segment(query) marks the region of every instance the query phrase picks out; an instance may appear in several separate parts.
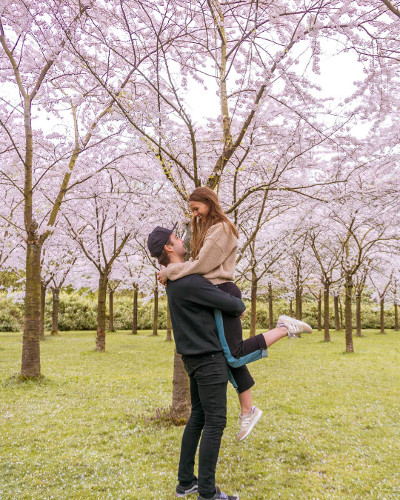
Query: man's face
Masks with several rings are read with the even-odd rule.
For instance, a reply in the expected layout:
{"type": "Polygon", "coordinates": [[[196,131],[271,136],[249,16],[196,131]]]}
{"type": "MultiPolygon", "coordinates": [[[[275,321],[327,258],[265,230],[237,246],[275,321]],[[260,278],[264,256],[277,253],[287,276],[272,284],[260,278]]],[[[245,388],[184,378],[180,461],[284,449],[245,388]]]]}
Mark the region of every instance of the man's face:
{"type": "Polygon", "coordinates": [[[184,257],[185,256],[187,252],[184,246],[183,241],[183,240],[179,238],[174,234],[176,233],[172,233],[170,237],[170,246],[174,252],[174,253],[180,257],[184,257]]]}

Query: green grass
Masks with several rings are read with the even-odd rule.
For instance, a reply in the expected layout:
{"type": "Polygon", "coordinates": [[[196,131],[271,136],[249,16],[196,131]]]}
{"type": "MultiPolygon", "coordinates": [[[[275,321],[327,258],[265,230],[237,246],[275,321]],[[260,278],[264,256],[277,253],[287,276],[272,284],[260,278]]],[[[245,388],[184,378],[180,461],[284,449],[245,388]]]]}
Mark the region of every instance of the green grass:
{"type": "MultiPolygon", "coordinates": [[[[0,334],[0,499],[173,499],[176,482],[176,473],[182,428],[157,426],[151,419],[158,408],[167,406],[171,403],[173,344],[164,341],[165,334],[152,338],[147,331],[133,337],[124,331],[107,335],[107,352],[102,354],[94,352],[94,332],[69,332],[41,343],[43,381],[19,383],[12,375],[20,371],[21,334],[0,334]]],[[[355,338],[355,354],[344,354],[344,332],[332,332],[332,343],[324,344],[321,332],[290,343],[285,339],[272,347],[268,359],[252,364],[250,369],[256,381],[253,393],[254,403],[264,411],[262,419],[248,439],[239,444],[235,438],[238,407],[237,397],[232,388],[228,389],[228,425],[224,434],[216,479],[226,493],[237,491],[242,499],[400,499],[400,398],[399,391],[400,333],[380,334],[369,330],[365,338],[355,338]]]]}

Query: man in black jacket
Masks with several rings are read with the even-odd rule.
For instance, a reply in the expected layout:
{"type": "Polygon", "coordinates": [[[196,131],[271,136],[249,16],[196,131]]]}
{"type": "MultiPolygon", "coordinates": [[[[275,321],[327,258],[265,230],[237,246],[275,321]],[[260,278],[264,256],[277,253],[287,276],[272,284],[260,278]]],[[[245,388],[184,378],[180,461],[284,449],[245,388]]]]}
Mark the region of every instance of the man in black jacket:
{"type": "MultiPolygon", "coordinates": [[[[213,311],[214,307],[232,316],[239,316],[245,311],[245,305],[241,300],[220,290],[200,275],[193,274],[167,283],[167,293],[177,353],[181,354],[190,382],[191,404],[191,414],[183,433],[178,474],[179,483],[176,490],[176,496],[181,497],[199,491],[198,500],[209,499],[224,499],[237,500],[239,496],[229,496],[219,490],[215,485],[215,472],[223,431],[226,425],[226,397],[228,377],[228,367],[220,345],[213,311]],[[196,451],[200,440],[199,455],[198,481],[194,474],[194,466],[196,451]]],[[[152,256],[157,258],[161,265],[183,261],[186,253],[182,240],[176,237],[172,230],[157,226],[148,237],[148,247],[152,256]]]]}

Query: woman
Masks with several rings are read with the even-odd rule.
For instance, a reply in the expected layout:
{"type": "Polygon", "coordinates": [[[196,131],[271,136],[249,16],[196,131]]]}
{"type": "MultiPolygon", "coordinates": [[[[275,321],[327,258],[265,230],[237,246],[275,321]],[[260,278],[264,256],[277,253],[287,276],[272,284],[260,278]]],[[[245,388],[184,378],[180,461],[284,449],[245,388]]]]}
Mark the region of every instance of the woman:
{"type": "MultiPolygon", "coordinates": [[[[191,259],[184,263],[169,264],[167,268],[160,270],[159,279],[164,285],[168,279],[173,281],[189,274],[201,274],[215,285],[224,291],[240,298],[242,293],[233,281],[235,268],[238,233],[236,228],[223,211],[219,203],[217,195],[209,187],[199,187],[192,192],[188,199],[189,206],[193,215],[191,223],[191,259]]],[[[311,334],[312,328],[304,322],[280,315],[276,328],[245,340],[242,337],[242,326],[239,318],[222,315],[223,330],[231,354],[238,360],[242,358],[247,359],[249,354],[256,352],[260,353],[258,359],[267,355],[267,348],[278,340],[286,336],[295,337],[297,333],[307,332],[311,334]]],[[[251,388],[255,383],[246,365],[240,366],[233,367],[229,368],[236,383],[241,410],[239,417],[240,429],[238,435],[239,440],[245,439],[251,431],[263,412],[252,404],[251,388]]]]}

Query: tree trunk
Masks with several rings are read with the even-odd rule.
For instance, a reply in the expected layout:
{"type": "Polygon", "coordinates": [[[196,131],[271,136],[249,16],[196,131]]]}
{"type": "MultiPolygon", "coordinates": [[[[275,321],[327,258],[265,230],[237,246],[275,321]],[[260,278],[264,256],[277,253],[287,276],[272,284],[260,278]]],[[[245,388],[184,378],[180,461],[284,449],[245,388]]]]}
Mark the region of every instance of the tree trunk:
{"type": "Polygon", "coordinates": [[[292,317],[293,317],[293,299],[290,299],[289,304],[289,316],[292,317]]]}
{"type": "Polygon", "coordinates": [[[381,297],[380,302],[380,332],[381,334],[385,334],[384,321],[384,297],[381,297]]]}
{"type": "Polygon", "coordinates": [[[40,310],[41,288],[41,244],[38,244],[36,234],[33,242],[28,241],[26,253],[26,286],[24,306],[24,327],[22,353],[21,374],[21,378],[39,378],[41,373],[40,360],[40,310]]]}
{"type": "Polygon", "coordinates": [[[352,299],[353,279],[352,275],[346,275],[345,282],[345,328],[346,348],[346,352],[354,352],[353,340],[352,331],[352,299]]]}
{"type": "Polygon", "coordinates": [[[166,337],[166,341],[172,341],[172,328],[170,312],[168,300],[167,298],[166,311],[167,313],[166,318],[167,328],[166,337]]]}
{"type": "Polygon", "coordinates": [[[317,300],[318,306],[317,321],[317,325],[318,331],[321,331],[322,329],[322,294],[320,290],[317,300]]]}
{"type": "Polygon", "coordinates": [[[59,306],[59,299],[60,289],[58,288],[52,288],[53,303],[52,308],[52,326],[51,335],[53,336],[57,336],[59,332],[58,329],[59,306]]]}
{"type": "Polygon", "coordinates": [[[296,303],[296,319],[302,320],[302,292],[301,288],[297,288],[296,291],[296,297],[295,295],[296,303]]]}
{"type": "Polygon", "coordinates": [[[273,294],[272,287],[271,283],[269,283],[268,290],[268,296],[269,316],[269,329],[271,330],[273,329],[275,325],[273,315],[273,294]]]}
{"type": "Polygon", "coordinates": [[[398,310],[398,305],[395,301],[394,306],[394,329],[395,331],[399,331],[399,327],[398,310]]]}
{"type": "MultiPolygon", "coordinates": [[[[158,301],[158,287],[156,283],[156,287],[154,289],[154,305],[153,324],[153,336],[158,336],[158,308],[159,310],[158,301]]],[[[156,281],[157,279],[157,273],[156,275],[156,281]]]]}
{"type": "Polygon", "coordinates": [[[109,293],[109,331],[113,332],[115,331],[114,324],[114,293],[116,293],[112,290],[110,290],[109,293]]]}
{"type": "Polygon", "coordinates": [[[356,336],[361,337],[363,336],[362,333],[361,312],[361,294],[357,292],[356,295],[356,336]]]}
{"type": "Polygon", "coordinates": [[[190,395],[189,378],[186,372],[180,355],[174,350],[174,360],[173,383],[173,388],[171,412],[171,417],[176,421],[174,422],[184,424],[187,420],[190,414],[190,395]]]}
{"type": "Polygon", "coordinates": [[[339,307],[339,296],[335,295],[334,296],[334,308],[335,326],[335,330],[338,331],[340,330],[340,326],[339,307]]]}
{"type": "Polygon", "coordinates": [[[42,281],[41,283],[40,310],[40,336],[41,340],[45,340],[45,309],[46,291],[47,287],[46,286],[42,281]]]}
{"type": "Polygon", "coordinates": [[[251,304],[250,327],[250,337],[255,336],[256,329],[257,311],[257,286],[258,284],[254,271],[252,271],[251,295],[251,304]]]}
{"type": "Polygon", "coordinates": [[[96,350],[100,352],[105,352],[106,321],[106,308],[107,286],[107,276],[105,272],[100,272],[99,283],[98,296],[97,319],[97,331],[96,346],[96,350]]]}
{"type": "Polygon", "coordinates": [[[330,296],[329,291],[329,284],[324,284],[324,295],[323,293],[324,301],[324,341],[326,342],[331,342],[329,326],[330,316],[330,307],[329,300],[330,296]]]}
{"type": "Polygon", "coordinates": [[[343,310],[342,303],[339,297],[339,307],[340,323],[340,329],[343,330],[344,323],[343,318],[343,310]]]}
{"type": "Polygon", "coordinates": [[[137,322],[138,316],[138,290],[135,286],[134,291],[133,303],[132,316],[132,333],[133,335],[137,335],[138,331],[138,320],[137,322]]]}
{"type": "Polygon", "coordinates": [[[300,318],[298,319],[302,320],[303,316],[303,312],[302,305],[303,307],[302,296],[302,288],[300,289],[299,300],[299,312],[300,318]]]}

